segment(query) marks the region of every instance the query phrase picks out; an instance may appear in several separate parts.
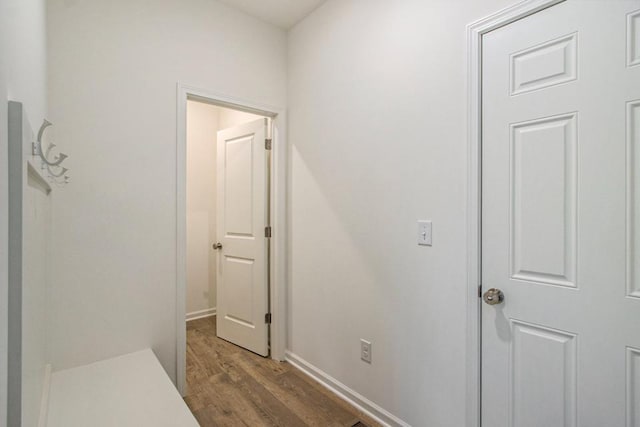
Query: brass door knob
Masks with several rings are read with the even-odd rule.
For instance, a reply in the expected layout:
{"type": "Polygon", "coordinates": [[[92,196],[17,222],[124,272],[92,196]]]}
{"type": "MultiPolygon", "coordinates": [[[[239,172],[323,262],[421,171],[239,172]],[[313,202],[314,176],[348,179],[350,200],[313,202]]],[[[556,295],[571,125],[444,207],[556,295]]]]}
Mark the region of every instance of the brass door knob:
{"type": "Polygon", "coordinates": [[[504,300],[504,295],[502,291],[498,289],[494,288],[492,288],[488,290],[483,294],[483,299],[486,304],[491,305],[496,305],[502,303],[504,300]]]}

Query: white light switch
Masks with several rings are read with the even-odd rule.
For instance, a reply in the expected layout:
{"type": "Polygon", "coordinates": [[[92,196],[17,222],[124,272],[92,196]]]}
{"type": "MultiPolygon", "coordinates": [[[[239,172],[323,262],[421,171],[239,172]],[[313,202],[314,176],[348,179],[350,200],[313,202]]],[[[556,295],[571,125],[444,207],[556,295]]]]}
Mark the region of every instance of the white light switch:
{"type": "Polygon", "coordinates": [[[418,245],[428,246],[432,246],[432,221],[428,220],[419,220],[418,223],[418,245]]]}

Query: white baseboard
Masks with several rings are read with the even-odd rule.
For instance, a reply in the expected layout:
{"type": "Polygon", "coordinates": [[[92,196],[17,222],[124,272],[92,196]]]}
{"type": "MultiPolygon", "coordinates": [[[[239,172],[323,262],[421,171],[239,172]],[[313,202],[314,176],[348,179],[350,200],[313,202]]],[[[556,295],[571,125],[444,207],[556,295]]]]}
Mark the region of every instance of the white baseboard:
{"type": "Polygon", "coordinates": [[[216,307],[189,313],[186,314],[186,321],[197,320],[195,319],[200,319],[216,315],[216,307]]]}
{"type": "Polygon", "coordinates": [[[285,359],[292,365],[309,376],[335,394],[373,419],[385,426],[394,427],[410,427],[410,425],[392,414],[381,407],[340,382],[318,368],[312,365],[300,357],[287,350],[285,353],[285,359]]]}
{"type": "Polygon", "coordinates": [[[41,398],[40,412],[39,416],[38,427],[46,427],[48,415],[49,398],[51,381],[52,367],[50,363],[45,366],[45,373],[41,398]]]}

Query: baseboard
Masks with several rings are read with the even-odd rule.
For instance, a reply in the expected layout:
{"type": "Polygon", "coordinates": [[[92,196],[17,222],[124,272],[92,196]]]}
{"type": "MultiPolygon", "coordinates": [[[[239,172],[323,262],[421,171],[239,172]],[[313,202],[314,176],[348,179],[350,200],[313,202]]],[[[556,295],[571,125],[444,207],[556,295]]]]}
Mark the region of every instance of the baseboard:
{"type": "Polygon", "coordinates": [[[51,381],[52,367],[50,363],[45,366],[45,374],[43,384],[43,388],[41,398],[40,412],[39,416],[38,427],[46,427],[48,415],[49,398],[51,381]]]}
{"type": "Polygon", "coordinates": [[[410,425],[358,393],[290,351],[285,351],[285,358],[290,364],[304,373],[347,402],[378,422],[385,426],[392,427],[410,427],[410,425]]]}
{"type": "Polygon", "coordinates": [[[189,313],[186,314],[186,321],[197,320],[195,319],[200,319],[216,315],[216,307],[189,313]]]}

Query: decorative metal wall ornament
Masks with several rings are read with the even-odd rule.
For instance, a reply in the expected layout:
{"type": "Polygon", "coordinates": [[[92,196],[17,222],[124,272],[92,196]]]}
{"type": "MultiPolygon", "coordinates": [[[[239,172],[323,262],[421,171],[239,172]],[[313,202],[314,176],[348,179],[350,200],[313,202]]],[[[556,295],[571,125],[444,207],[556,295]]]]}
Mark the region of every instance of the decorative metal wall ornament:
{"type": "Polygon", "coordinates": [[[38,132],[37,137],[37,141],[32,143],[32,154],[41,158],[41,168],[47,171],[50,181],[57,184],[65,184],[69,182],[68,169],[62,166],[63,161],[69,157],[65,153],[59,153],[51,158],[51,152],[57,146],[52,143],[48,143],[46,150],[43,150],[43,145],[42,138],[46,128],[53,124],[45,119],[38,132]]]}

